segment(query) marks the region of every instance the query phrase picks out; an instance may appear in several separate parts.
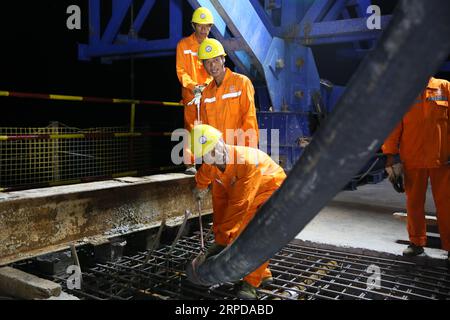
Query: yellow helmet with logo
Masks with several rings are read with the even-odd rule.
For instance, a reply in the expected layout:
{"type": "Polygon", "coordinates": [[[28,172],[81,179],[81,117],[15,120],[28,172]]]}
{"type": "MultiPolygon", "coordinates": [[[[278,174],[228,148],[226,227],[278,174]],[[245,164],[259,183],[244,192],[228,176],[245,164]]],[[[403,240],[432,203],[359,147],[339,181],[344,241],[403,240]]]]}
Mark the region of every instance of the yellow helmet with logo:
{"type": "Polygon", "coordinates": [[[206,60],[214,58],[220,56],[226,56],[226,54],[222,45],[218,40],[210,38],[208,38],[203,41],[200,45],[198,52],[198,58],[201,60],[206,60]]]}
{"type": "Polygon", "coordinates": [[[190,149],[196,158],[200,158],[212,150],[213,150],[216,145],[222,136],[221,132],[215,128],[211,126],[202,124],[196,126],[191,130],[190,137],[190,149]]]}
{"type": "Polygon", "coordinates": [[[194,11],[191,22],[193,23],[202,24],[214,24],[214,21],[213,16],[210,10],[205,7],[199,7],[194,11]]]}

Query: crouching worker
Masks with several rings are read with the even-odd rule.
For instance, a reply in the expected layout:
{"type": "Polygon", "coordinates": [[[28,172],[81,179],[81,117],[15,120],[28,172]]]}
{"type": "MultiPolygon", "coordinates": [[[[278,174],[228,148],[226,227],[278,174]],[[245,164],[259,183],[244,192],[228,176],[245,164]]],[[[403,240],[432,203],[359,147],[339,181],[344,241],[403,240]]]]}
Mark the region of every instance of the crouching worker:
{"type": "MultiPolygon", "coordinates": [[[[195,197],[200,200],[207,194],[208,186],[212,183],[213,221],[213,229],[215,242],[207,251],[205,257],[210,257],[219,253],[241,233],[259,209],[281,185],[286,177],[284,170],[278,165],[265,153],[257,149],[249,147],[228,145],[224,143],[221,132],[210,125],[196,125],[191,132],[191,150],[197,160],[201,158],[203,164],[198,171],[195,177],[197,186],[194,191],[195,197]]],[[[237,295],[242,299],[257,299],[256,288],[270,284],[273,280],[267,261],[257,269],[245,276],[239,287],[237,295]]]]}

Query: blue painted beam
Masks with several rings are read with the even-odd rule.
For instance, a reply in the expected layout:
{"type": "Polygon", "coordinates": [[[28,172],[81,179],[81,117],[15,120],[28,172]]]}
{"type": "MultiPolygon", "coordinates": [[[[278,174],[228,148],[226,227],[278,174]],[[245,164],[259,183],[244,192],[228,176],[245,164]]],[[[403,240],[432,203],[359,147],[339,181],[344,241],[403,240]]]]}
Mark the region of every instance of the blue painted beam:
{"type": "MultiPolygon", "coordinates": [[[[344,19],[352,19],[352,17],[350,15],[349,7],[354,6],[359,6],[358,0],[348,0],[347,6],[345,10],[343,10],[342,15],[344,19]]],[[[355,50],[360,50],[362,49],[361,42],[357,41],[352,43],[355,50]]],[[[366,40],[372,42],[371,47],[374,47],[375,43],[375,39],[373,40],[366,40]]],[[[360,18],[365,17],[367,16],[365,14],[364,16],[360,16],[360,18]]],[[[360,10],[357,10],[357,14],[359,11],[360,10]]]]}
{"type": "Polygon", "coordinates": [[[294,0],[281,0],[281,7],[280,22],[281,28],[283,33],[289,32],[291,28],[296,26],[302,19],[305,15],[309,8],[313,7],[314,0],[304,0],[300,1],[294,0]]]}
{"type": "Polygon", "coordinates": [[[213,37],[220,41],[223,45],[228,56],[233,62],[238,69],[243,73],[251,77],[254,76],[251,66],[249,62],[250,59],[246,53],[242,53],[238,56],[235,52],[238,48],[242,49],[242,39],[238,37],[230,38],[226,31],[226,24],[213,5],[210,0],[188,0],[189,4],[195,9],[201,6],[209,9],[213,15],[215,23],[211,31],[213,37]]]}
{"type": "MultiPolygon", "coordinates": [[[[334,4],[334,0],[315,0],[304,16],[301,22],[299,23],[302,25],[307,24],[311,24],[321,20],[326,14],[334,4]]],[[[339,0],[337,1],[341,1],[343,0],[339,0]]]]}
{"type": "Polygon", "coordinates": [[[182,27],[183,21],[182,4],[180,0],[171,0],[170,2],[169,13],[169,28],[170,26],[169,34],[169,38],[173,41],[177,43],[182,37],[182,27]]]}
{"type": "Polygon", "coordinates": [[[93,43],[100,40],[100,31],[101,33],[100,26],[100,0],[89,0],[89,43],[93,43]]]}
{"type": "Polygon", "coordinates": [[[273,39],[269,31],[259,17],[258,13],[254,8],[250,1],[246,0],[235,1],[225,0],[210,0],[219,14],[224,20],[233,35],[238,38],[242,39],[242,49],[246,51],[254,66],[262,76],[264,73],[262,63],[266,57],[273,39]]]}
{"type": "Polygon", "coordinates": [[[337,0],[333,5],[326,15],[322,21],[330,21],[337,20],[337,19],[342,13],[346,6],[348,1],[346,0],[337,0]]]}
{"type": "Polygon", "coordinates": [[[269,32],[270,34],[274,35],[275,33],[275,28],[268,14],[265,10],[264,8],[259,1],[260,0],[250,0],[250,2],[260,18],[263,23],[269,32]]]}
{"type": "Polygon", "coordinates": [[[113,42],[119,31],[125,17],[130,7],[133,0],[113,0],[113,5],[112,16],[109,22],[101,39],[101,42],[107,44],[113,42]]]}
{"type": "Polygon", "coordinates": [[[298,37],[302,44],[308,46],[322,44],[368,40],[377,38],[387,26],[391,19],[390,15],[381,17],[381,30],[369,30],[367,27],[367,19],[365,18],[350,19],[316,23],[312,24],[310,29],[306,32],[298,37]]]}
{"type": "Polygon", "coordinates": [[[154,5],[156,0],[145,0],[145,1],[140,10],[134,22],[133,27],[136,34],[138,34],[140,31],[149,13],[152,9],[154,5]]]}
{"type": "Polygon", "coordinates": [[[264,6],[265,10],[269,10],[280,9],[282,5],[282,3],[281,5],[282,0],[264,0],[264,6]]]}
{"type": "Polygon", "coordinates": [[[124,44],[107,44],[95,46],[82,46],[80,48],[85,56],[92,57],[99,57],[119,55],[129,56],[132,55],[146,53],[162,51],[163,52],[169,49],[175,50],[177,41],[170,39],[164,39],[162,40],[154,40],[150,41],[138,40],[131,40],[124,44]]]}
{"type": "Polygon", "coordinates": [[[366,17],[370,15],[370,14],[367,13],[367,8],[372,5],[372,4],[371,0],[358,0],[356,1],[357,3],[356,10],[358,14],[359,17],[366,17]]]}
{"type": "MultiPolygon", "coordinates": [[[[149,41],[141,39],[135,39],[128,34],[122,35],[118,33],[133,0],[113,0],[112,15],[103,34],[100,33],[100,25],[101,15],[100,0],[89,0],[89,21],[90,29],[89,44],[79,44],[78,56],[80,60],[89,60],[94,57],[103,57],[120,56],[124,58],[134,55],[150,54],[157,53],[165,54],[167,52],[174,52],[176,46],[182,35],[182,0],[170,0],[169,15],[168,19],[169,27],[169,38],[149,41]]],[[[135,34],[141,29],[144,23],[155,3],[155,0],[146,0],[142,6],[133,25],[135,34]]]]}

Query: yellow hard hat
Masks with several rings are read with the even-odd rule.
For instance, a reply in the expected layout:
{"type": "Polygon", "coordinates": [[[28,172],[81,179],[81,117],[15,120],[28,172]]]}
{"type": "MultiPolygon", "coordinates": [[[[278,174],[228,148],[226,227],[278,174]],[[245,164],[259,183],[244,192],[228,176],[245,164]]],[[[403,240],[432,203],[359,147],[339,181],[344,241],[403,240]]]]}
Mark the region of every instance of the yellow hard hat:
{"type": "Polygon", "coordinates": [[[199,24],[214,24],[214,21],[213,16],[210,10],[205,7],[199,7],[194,11],[191,22],[199,24]]]}
{"type": "Polygon", "coordinates": [[[190,151],[194,154],[195,158],[199,158],[203,156],[212,150],[213,150],[216,145],[220,139],[222,135],[220,131],[213,127],[205,124],[196,125],[191,131],[190,136],[190,151]]]}
{"type": "Polygon", "coordinates": [[[226,54],[222,45],[218,40],[210,38],[206,38],[200,45],[198,52],[198,58],[201,60],[206,60],[214,58],[220,56],[226,56],[226,54]]]}

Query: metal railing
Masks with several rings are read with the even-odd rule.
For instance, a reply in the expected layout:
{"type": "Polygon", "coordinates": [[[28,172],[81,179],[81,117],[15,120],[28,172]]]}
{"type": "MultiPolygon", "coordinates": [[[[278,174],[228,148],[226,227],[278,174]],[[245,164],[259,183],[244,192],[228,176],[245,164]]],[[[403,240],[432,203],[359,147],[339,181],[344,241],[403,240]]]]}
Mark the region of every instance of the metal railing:
{"type": "Polygon", "coordinates": [[[34,187],[67,184],[125,176],[131,176],[146,173],[177,169],[177,166],[159,167],[151,167],[151,137],[170,137],[171,132],[154,132],[148,127],[135,128],[136,105],[183,106],[179,103],[141,100],[106,98],[45,94],[0,91],[0,97],[9,97],[27,99],[35,99],[113,104],[120,104],[130,107],[130,125],[126,127],[103,127],[84,129],[76,128],[53,122],[47,127],[0,127],[0,191],[34,187]]]}
{"type": "Polygon", "coordinates": [[[129,132],[129,127],[108,127],[84,129],[71,128],[55,124],[44,128],[0,128],[0,187],[4,189],[39,186],[67,184],[125,176],[133,176],[141,172],[170,169],[175,167],[150,168],[152,153],[150,149],[151,143],[150,138],[157,136],[170,136],[171,132],[152,132],[147,128],[141,128],[136,132],[129,132]]]}

